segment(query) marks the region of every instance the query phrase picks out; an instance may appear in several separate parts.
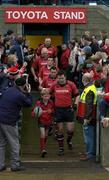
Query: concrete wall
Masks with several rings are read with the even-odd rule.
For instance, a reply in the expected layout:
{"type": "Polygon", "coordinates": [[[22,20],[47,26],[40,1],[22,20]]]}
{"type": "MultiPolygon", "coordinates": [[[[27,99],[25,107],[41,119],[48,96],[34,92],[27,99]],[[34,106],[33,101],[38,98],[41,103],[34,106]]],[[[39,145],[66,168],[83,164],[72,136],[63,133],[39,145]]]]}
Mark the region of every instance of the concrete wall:
{"type": "Polygon", "coordinates": [[[102,126],[101,131],[101,145],[100,149],[101,153],[101,164],[106,167],[109,167],[109,127],[107,128],[103,128],[102,126]]]}
{"type": "Polygon", "coordinates": [[[5,23],[4,15],[4,11],[2,7],[0,9],[0,34],[2,34],[3,36],[4,32],[5,34],[8,29],[12,29],[15,33],[20,34],[18,35],[22,34],[22,24],[11,24],[5,23]]]}
{"type": "Polygon", "coordinates": [[[105,8],[101,6],[96,6],[98,7],[93,6],[95,7],[85,7],[88,8],[87,11],[87,24],[75,24],[71,25],[71,29],[72,33],[71,34],[71,38],[77,36],[75,37],[80,38],[82,34],[84,34],[85,31],[89,31],[92,33],[90,34],[95,34],[99,37],[100,36],[99,32],[102,30],[104,30],[108,32],[109,32],[109,8],[105,8]]]}

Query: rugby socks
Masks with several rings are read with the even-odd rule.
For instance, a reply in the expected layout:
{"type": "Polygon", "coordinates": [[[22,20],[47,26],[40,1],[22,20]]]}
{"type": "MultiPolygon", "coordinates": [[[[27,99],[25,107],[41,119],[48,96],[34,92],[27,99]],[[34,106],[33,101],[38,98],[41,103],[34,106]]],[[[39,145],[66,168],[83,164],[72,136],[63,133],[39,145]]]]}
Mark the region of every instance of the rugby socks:
{"type": "Polygon", "coordinates": [[[64,135],[62,134],[58,134],[57,136],[58,146],[59,144],[59,149],[64,149],[64,135]]]}
{"type": "Polygon", "coordinates": [[[46,147],[47,139],[47,135],[45,138],[45,145],[46,147]]]}
{"type": "Polygon", "coordinates": [[[46,146],[45,148],[46,144],[46,138],[40,138],[40,147],[41,153],[44,149],[45,151],[46,146]]]}
{"type": "Polygon", "coordinates": [[[55,124],[54,123],[55,131],[54,135],[56,140],[57,140],[58,134],[58,126],[59,125],[55,124]]]}
{"type": "Polygon", "coordinates": [[[67,131],[67,143],[71,142],[72,138],[74,134],[74,132],[72,131],[67,131]]]}
{"type": "Polygon", "coordinates": [[[71,150],[73,149],[72,140],[73,134],[75,134],[71,131],[68,131],[67,134],[67,139],[68,149],[71,150]]]}

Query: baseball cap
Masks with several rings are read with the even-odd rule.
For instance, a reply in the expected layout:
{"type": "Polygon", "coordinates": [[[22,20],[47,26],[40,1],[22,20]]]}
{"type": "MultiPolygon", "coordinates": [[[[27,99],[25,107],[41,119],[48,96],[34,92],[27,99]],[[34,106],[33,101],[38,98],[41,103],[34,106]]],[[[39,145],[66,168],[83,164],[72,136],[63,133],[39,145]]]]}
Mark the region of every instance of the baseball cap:
{"type": "Polygon", "coordinates": [[[18,86],[22,86],[26,84],[26,78],[25,77],[21,77],[15,80],[15,84],[18,86]]]}

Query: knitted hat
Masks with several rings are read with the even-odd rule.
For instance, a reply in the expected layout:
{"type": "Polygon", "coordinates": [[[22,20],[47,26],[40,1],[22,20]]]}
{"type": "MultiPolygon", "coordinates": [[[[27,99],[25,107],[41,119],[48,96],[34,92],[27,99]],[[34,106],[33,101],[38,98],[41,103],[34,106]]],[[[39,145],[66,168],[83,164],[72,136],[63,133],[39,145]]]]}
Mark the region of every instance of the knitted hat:
{"type": "Polygon", "coordinates": [[[8,69],[8,73],[11,75],[17,75],[19,73],[19,69],[17,67],[13,66],[9,68],[8,69]]]}
{"type": "Polygon", "coordinates": [[[15,80],[15,84],[18,86],[22,86],[26,84],[26,78],[25,77],[21,77],[15,80]]]}

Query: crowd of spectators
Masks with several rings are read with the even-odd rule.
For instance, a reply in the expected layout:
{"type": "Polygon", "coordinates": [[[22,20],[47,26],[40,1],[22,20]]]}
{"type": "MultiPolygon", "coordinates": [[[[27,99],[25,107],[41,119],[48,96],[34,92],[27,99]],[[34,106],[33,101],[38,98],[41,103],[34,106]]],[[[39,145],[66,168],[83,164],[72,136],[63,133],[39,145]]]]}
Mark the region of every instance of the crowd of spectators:
{"type": "MultiPolygon", "coordinates": [[[[14,128],[20,119],[21,107],[26,106],[31,106],[32,103],[30,95],[31,87],[32,85],[32,90],[39,91],[40,95],[40,100],[37,101],[32,111],[32,116],[38,120],[38,124],[40,131],[40,145],[41,155],[43,158],[47,154],[46,147],[47,137],[54,129],[56,139],[58,143],[59,149],[58,155],[64,155],[64,128],[63,124],[66,123],[67,133],[67,143],[69,150],[73,149],[72,139],[74,134],[74,120],[75,122],[74,114],[76,113],[78,121],[82,123],[83,127],[84,135],[86,146],[86,153],[79,159],[84,160],[89,160],[95,156],[95,142],[96,116],[97,94],[102,97],[98,105],[99,107],[99,118],[103,124],[104,127],[108,127],[109,123],[109,119],[106,115],[106,110],[109,105],[109,38],[107,32],[104,31],[100,32],[100,36],[98,37],[94,34],[88,31],[84,32],[80,39],[74,38],[67,43],[62,43],[62,45],[57,47],[54,46],[50,37],[46,37],[44,43],[39,45],[36,49],[31,48],[25,37],[17,35],[11,30],[8,30],[5,34],[0,36],[0,113],[0,131],[1,135],[0,140],[0,170],[5,170],[4,159],[4,137],[7,138],[8,142],[12,148],[11,150],[15,153],[12,157],[12,165],[11,169],[14,171],[20,170],[18,161],[19,157],[18,151],[19,149],[18,137],[17,139],[17,143],[13,143],[15,140],[10,133],[14,128]],[[7,133],[6,127],[11,126],[11,130],[7,133]],[[17,152],[17,159],[14,157],[17,152]],[[15,145],[16,149],[13,149],[15,145]]],[[[14,135],[16,135],[16,131],[14,135]]]]}

